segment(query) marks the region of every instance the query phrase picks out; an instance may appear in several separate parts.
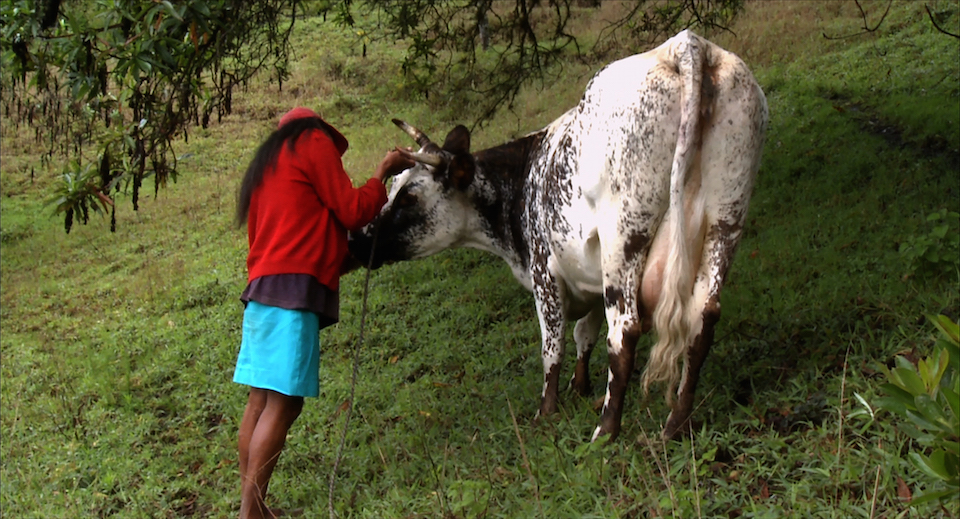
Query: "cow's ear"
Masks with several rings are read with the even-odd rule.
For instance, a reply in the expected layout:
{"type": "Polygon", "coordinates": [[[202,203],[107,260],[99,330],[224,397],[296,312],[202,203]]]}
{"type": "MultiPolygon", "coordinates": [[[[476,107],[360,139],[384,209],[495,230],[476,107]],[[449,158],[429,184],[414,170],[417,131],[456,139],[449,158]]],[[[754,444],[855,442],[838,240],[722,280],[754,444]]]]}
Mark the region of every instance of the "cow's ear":
{"type": "Polygon", "coordinates": [[[448,185],[458,190],[464,190],[473,182],[475,174],[475,164],[471,155],[467,154],[455,156],[450,162],[448,166],[447,173],[448,185]]]}
{"type": "Polygon", "coordinates": [[[444,142],[442,149],[455,155],[466,154],[470,154],[470,132],[464,125],[458,125],[448,133],[444,142]]]}

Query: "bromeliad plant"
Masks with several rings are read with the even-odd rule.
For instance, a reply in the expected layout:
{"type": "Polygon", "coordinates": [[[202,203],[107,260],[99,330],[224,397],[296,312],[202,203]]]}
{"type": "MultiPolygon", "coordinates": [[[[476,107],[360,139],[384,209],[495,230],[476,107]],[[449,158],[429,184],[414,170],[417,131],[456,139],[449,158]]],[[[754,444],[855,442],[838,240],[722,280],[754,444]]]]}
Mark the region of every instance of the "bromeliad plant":
{"type": "Polygon", "coordinates": [[[919,361],[916,366],[902,356],[896,356],[896,366],[891,369],[881,366],[888,382],[881,386],[888,396],[878,399],[878,406],[904,419],[900,428],[923,448],[923,453],[913,449],[908,455],[909,460],[931,483],[930,490],[912,500],[912,505],[936,499],[956,501],[960,496],[960,330],[957,323],[944,316],[929,319],[942,332],[932,355],[919,361]]]}

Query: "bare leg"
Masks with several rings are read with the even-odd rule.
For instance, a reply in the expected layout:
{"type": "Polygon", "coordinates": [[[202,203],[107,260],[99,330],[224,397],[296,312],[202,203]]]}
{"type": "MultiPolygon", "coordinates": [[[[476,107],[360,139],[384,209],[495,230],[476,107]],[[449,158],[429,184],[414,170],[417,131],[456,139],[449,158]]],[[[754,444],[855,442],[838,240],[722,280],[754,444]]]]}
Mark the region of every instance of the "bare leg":
{"type": "Polygon", "coordinates": [[[259,519],[272,516],[264,502],[270,478],[285,443],[287,432],[302,410],[303,398],[287,396],[273,391],[252,388],[240,430],[240,467],[242,480],[241,487],[242,496],[240,515],[240,519],[259,519]]]}
{"type": "Polygon", "coordinates": [[[246,481],[249,452],[249,444],[258,420],[266,404],[267,396],[267,391],[259,388],[250,388],[247,405],[240,425],[238,438],[239,456],[239,462],[241,481],[246,481]]]}

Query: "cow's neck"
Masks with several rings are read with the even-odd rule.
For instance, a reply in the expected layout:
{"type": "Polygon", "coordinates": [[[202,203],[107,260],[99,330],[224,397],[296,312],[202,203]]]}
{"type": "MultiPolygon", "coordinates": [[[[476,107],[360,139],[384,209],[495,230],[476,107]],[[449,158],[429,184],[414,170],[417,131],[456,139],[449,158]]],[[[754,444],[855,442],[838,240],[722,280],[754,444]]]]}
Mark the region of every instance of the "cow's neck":
{"type": "Polygon", "coordinates": [[[473,226],[473,235],[468,246],[492,252],[507,261],[517,276],[526,271],[529,264],[528,237],[524,215],[526,185],[529,178],[530,155],[540,146],[543,136],[542,130],[493,148],[476,152],[477,174],[471,193],[471,203],[476,211],[477,225],[473,226]]]}

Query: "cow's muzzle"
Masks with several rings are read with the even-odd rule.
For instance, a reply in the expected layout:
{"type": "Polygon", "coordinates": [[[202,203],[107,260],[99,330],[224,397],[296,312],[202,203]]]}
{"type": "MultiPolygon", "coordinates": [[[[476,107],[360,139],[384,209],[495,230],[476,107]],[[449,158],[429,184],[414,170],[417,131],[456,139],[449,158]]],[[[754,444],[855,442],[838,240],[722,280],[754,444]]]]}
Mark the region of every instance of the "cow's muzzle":
{"type": "Polygon", "coordinates": [[[362,231],[348,233],[348,249],[354,260],[359,266],[368,267],[374,270],[382,266],[384,262],[375,251],[373,237],[362,231]]]}

